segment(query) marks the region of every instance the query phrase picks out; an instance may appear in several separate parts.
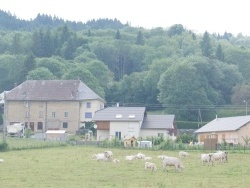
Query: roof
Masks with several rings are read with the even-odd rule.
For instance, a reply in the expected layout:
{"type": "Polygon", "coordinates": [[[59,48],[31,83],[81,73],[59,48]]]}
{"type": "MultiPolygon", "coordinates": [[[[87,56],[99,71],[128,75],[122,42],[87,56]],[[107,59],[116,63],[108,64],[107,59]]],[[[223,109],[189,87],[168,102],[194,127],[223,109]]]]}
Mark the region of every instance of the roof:
{"type": "Polygon", "coordinates": [[[75,101],[73,100],[95,99],[99,99],[105,101],[93,91],[86,85],[79,80],[27,80],[18,86],[14,88],[6,94],[6,100],[37,100],[41,101],[58,100],[56,101],[66,100],[75,101]]]}
{"type": "Polygon", "coordinates": [[[147,115],[144,120],[142,124],[142,129],[161,129],[174,128],[175,115],[147,115]]]}
{"type": "Polygon", "coordinates": [[[66,130],[48,130],[47,129],[46,134],[62,134],[66,133],[66,130]]]}
{"type": "Polygon", "coordinates": [[[220,118],[216,118],[199,129],[194,132],[196,133],[213,132],[230,131],[235,131],[239,129],[243,126],[250,122],[250,116],[239,116],[235,117],[230,117],[220,118]]]}
{"type": "Polygon", "coordinates": [[[143,121],[144,115],[146,108],[144,107],[109,107],[104,109],[103,109],[96,112],[92,119],[94,121],[143,121]]]}

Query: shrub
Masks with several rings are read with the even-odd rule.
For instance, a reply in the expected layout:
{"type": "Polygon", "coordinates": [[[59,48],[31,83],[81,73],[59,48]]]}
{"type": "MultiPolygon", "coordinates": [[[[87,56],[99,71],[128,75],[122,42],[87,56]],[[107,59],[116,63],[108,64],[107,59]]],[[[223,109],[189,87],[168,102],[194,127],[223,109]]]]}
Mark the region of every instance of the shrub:
{"type": "Polygon", "coordinates": [[[8,144],[5,142],[1,143],[0,144],[0,151],[7,151],[8,149],[8,144]]]}

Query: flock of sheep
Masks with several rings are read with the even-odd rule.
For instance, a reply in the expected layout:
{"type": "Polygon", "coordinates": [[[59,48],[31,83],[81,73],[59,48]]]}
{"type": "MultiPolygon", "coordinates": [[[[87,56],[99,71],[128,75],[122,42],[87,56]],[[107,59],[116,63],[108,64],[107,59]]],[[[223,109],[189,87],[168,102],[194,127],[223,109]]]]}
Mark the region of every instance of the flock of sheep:
{"type": "MultiPolygon", "coordinates": [[[[167,167],[174,167],[176,171],[182,171],[182,169],[184,169],[183,163],[182,163],[181,159],[189,156],[189,153],[185,151],[179,151],[179,158],[177,157],[172,157],[164,155],[160,155],[156,157],[162,160],[162,164],[163,170],[167,170],[167,167]]],[[[215,161],[224,162],[228,162],[228,152],[226,151],[218,151],[214,153],[199,154],[199,158],[204,166],[206,164],[210,165],[213,165],[215,161]]],[[[152,160],[152,157],[145,156],[145,155],[141,153],[137,153],[139,154],[125,156],[125,160],[128,161],[138,160],[138,159],[146,161],[144,167],[145,170],[157,171],[157,167],[155,163],[148,161],[152,160]]],[[[103,153],[93,154],[92,157],[93,160],[102,161],[107,161],[115,163],[120,163],[120,160],[113,157],[113,152],[111,151],[104,151],[103,153]]]]}

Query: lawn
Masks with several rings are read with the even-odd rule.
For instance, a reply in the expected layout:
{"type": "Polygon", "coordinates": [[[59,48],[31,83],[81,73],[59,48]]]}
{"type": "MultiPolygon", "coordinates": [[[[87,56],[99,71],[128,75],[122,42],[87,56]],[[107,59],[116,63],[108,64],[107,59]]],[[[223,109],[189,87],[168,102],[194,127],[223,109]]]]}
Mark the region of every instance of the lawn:
{"type": "Polygon", "coordinates": [[[4,159],[4,163],[0,163],[0,175],[1,187],[11,187],[26,188],[30,187],[43,188],[49,187],[54,188],[72,187],[73,188],[84,187],[88,188],[119,187],[130,188],[145,187],[166,187],[205,188],[221,187],[226,188],[233,187],[242,188],[249,187],[250,183],[250,154],[240,153],[229,153],[229,159],[228,163],[219,164],[217,163],[213,166],[203,166],[198,158],[200,151],[191,152],[189,157],[182,160],[185,168],[182,172],[176,172],[171,167],[168,172],[162,170],[162,161],[156,157],[163,154],[170,156],[177,156],[178,151],[158,151],[146,150],[124,149],[108,149],[114,152],[114,157],[120,160],[120,164],[116,164],[109,162],[99,162],[91,159],[92,154],[103,152],[105,148],[78,146],[65,146],[63,147],[58,147],[38,149],[32,149],[3,152],[0,153],[0,158],[4,159]],[[145,161],[139,160],[129,162],[125,160],[125,155],[137,154],[139,152],[143,153],[153,158],[152,162],[156,163],[158,170],[154,172],[144,170],[144,165],[145,161]]]}

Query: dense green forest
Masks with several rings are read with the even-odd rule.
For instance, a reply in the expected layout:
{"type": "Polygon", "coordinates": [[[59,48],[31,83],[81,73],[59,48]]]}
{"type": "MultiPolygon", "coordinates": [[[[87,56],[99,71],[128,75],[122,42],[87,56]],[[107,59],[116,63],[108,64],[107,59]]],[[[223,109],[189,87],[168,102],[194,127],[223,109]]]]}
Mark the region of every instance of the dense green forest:
{"type": "Polygon", "coordinates": [[[69,21],[46,15],[39,15],[33,20],[23,20],[4,11],[0,11],[0,92],[11,90],[16,84],[20,84],[26,80],[51,79],[80,79],[107,101],[107,107],[118,103],[122,106],[144,106],[151,111],[157,110],[176,115],[178,128],[196,128],[213,119],[218,113],[224,116],[235,115],[245,115],[245,108],[250,100],[250,38],[239,33],[236,37],[227,31],[223,35],[205,32],[201,34],[192,31],[178,23],[168,28],[155,28],[149,29],[132,27],[128,24],[123,24],[117,20],[105,19],[91,20],[85,23],[69,21]]]}

